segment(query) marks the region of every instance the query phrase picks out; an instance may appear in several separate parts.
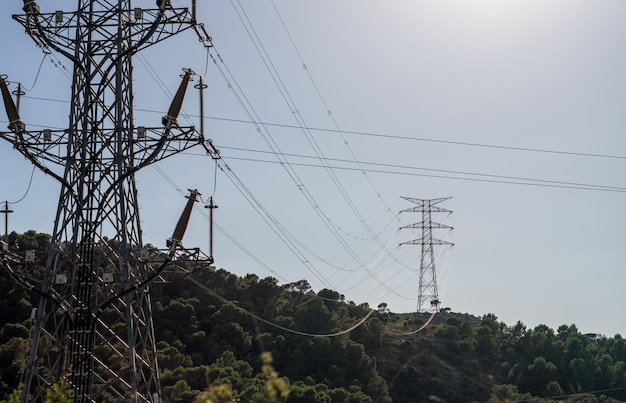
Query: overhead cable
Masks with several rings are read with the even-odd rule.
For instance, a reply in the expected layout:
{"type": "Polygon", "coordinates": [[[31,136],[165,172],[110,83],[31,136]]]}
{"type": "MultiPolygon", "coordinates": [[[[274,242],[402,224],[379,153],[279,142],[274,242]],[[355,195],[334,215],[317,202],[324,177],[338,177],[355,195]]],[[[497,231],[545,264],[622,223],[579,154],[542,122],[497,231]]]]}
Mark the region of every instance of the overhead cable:
{"type": "Polygon", "coordinates": [[[29,92],[33,90],[37,82],[45,60],[48,55],[49,54],[45,53],[44,54],[38,69],[33,83],[31,87],[28,89],[23,89],[28,92],[29,92]]]}
{"type": "MultiPolygon", "coordinates": [[[[231,2],[269,73],[293,115],[297,120],[306,137],[322,164],[326,164],[323,152],[310,132],[306,130],[306,126],[290,94],[273,64],[240,2],[241,13],[235,6],[234,1],[231,2]]],[[[344,248],[350,251],[352,257],[364,271],[384,287],[386,286],[381,280],[375,277],[370,268],[365,265],[352,250],[350,246],[336,230],[332,220],[321,208],[288,161],[271,135],[268,131],[257,130],[263,137],[270,148],[281,163],[281,165],[300,188],[308,201],[327,227],[344,248]]],[[[326,170],[342,197],[361,223],[374,238],[380,247],[395,261],[401,265],[403,264],[391,253],[377,237],[350,197],[343,184],[329,166],[326,170]]],[[[234,82],[247,102],[247,98],[223,60],[221,61],[229,75],[227,82],[234,82]]],[[[251,104],[240,103],[246,108],[250,108],[256,114],[251,104]]],[[[240,95],[234,91],[236,96],[240,95]]]]}
{"type": "Polygon", "coordinates": [[[319,338],[320,337],[330,338],[350,333],[367,321],[371,315],[375,312],[375,309],[371,309],[368,313],[355,324],[348,328],[337,332],[326,334],[316,334],[303,332],[288,328],[275,323],[261,317],[241,307],[234,301],[229,300],[223,297],[196,279],[190,276],[184,278],[195,284],[206,292],[212,295],[225,303],[230,305],[239,311],[253,318],[273,327],[295,334],[303,336],[319,338]]]}
{"type": "MultiPolygon", "coordinates": [[[[565,150],[548,149],[525,147],[500,145],[487,143],[467,142],[429,138],[377,133],[372,132],[349,130],[342,130],[342,133],[356,135],[389,139],[394,139],[410,141],[438,143],[442,144],[495,149],[526,152],[554,154],[584,157],[615,159],[626,160],[626,156],[621,155],[571,151],[565,150]]],[[[250,124],[284,128],[301,129],[301,126],[271,122],[229,118],[213,116],[205,116],[206,119],[236,123],[250,124]]],[[[23,97],[26,98],[50,102],[67,103],[71,101],[62,100],[46,97],[38,97],[26,95],[23,97]]],[[[338,133],[336,129],[314,127],[306,126],[308,130],[330,133],[338,133]]],[[[164,111],[142,108],[133,108],[137,111],[162,115],[164,111]]],[[[187,116],[199,118],[198,115],[190,114],[187,116]]]]}
{"type": "MultiPolygon", "coordinates": [[[[426,168],[403,166],[394,166],[397,168],[402,168],[412,170],[421,170],[468,175],[498,178],[502,179],[485,179],[466,177],[452,176],[406,172],[377,169],[357,168],[341,166],[333,166],[332,168],[337,170],[358,171],[365,170],[368,172],[399,175],[414,176],[482,182],[503,184],[507,184],[556,188],[584,190],[622,193],[626,192],[626,188],[622,187],[557,181],[517,177],[510,177],[498,175],[483,174],[459,171],[450,171],[426,168]]],[[[228,159],[255,162],[276,164],[275,161],[250,158],[236,157],[229,156],[228,159]]],[[[325,168],[321,165],[313,164],[290,162],[291,165],[319,168],[325,168]]],[[[395,167],[390,164],[368,163],[362,163],[365,164],[395,167]]]]}
{"type": "MultiPolygon", "coordinates": [[[[304,60],[293,38],[274,1],[275,0],[271,0],[273,8],[294,50],[300,61],[305,72],[317,94],[319,99],[326,111],[327,115],[331,120],[336,131],[341,137],[345,146],[348,150],[354,161],[359,164],[358,158],[356,157],[355,153],[350,144],[344,135],[344,131],[340,128],[338,123],[328,105],[317,84],[312,75],[310,70],[304,60]]],[[[374,184],[365,171],[362,171],[367,181],[379,200],[385,206],[386,211],[394,215],[399,223],[399,220],[390,207],[381,196],[381,193],[374,184]]]]}
{"type": "Polygon", "coordinates": [[[22,197],[15,201],[7,201],[8,204],[15,204],[19,203],[24,200],[27,196],[30,190],[32,183],[36,166],[33,166],[27,188],[22,197]]]}
{"type": "MultiPolygon", "coordinates": [[[[412,298],[400,294],[390,288],[381,280],[374,275],[369,268],[367,268],[356,254],[337,231],[335,226],[331,225],[331,220],[321,208],[288,161],[284,158],[284,154],[267,129],[261,125],[257,125],[257,130],[262,136],[268,146],[279,160],[282,166],[292,180],[301,191],[303,195],[324,224],[339,243],[345,248],[364,271],[384,288],[401,298],[410,299],[412,298]]],[[[225,81],[248,116],[254,121],[253,114],[258,118],[258,115],[230,70],[218,54],[220,65],[216,59],[213,60],[225,81]]]]}
{"type": "MultiPolygon", "coordinates": [[[[467,142],[429,138],[376,133],[372,132],[347,130],[342,130],[342,133],[355,135],[412,141],[436,143],[450,145],[487,148],[516,151],[564,155],[586,157],[616,159],[626,159],[625,155],[606,154],[549,149],[501,145],[485,143],[467,142]]],[[[250,124],[257,123],[251,121],[239,119],[227,118],[210,116],[206,116],[207,119],[250,124]]],[[[299,129],[299,126],[278,123],[266,122],[258,122],[268,126],[273,126],[277,127],[299,129]]],[[[308,130],[331,133],[336,133],[339,131],[335,129],[313,127],[307,127],[308,130]]],[[[147,112],[162,113],[153,111],[145,110],[147,112]]]]}

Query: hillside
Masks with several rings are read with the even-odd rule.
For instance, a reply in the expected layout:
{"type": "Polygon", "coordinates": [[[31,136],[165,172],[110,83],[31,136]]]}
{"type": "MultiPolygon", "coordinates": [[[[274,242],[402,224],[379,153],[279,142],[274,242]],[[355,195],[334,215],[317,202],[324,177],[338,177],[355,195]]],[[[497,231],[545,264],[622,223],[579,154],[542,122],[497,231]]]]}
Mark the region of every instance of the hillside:
{"type": "MultiPolygon", "coordinates": [[[[555,330],[542,325],[529,330],[521,322],[509,327],[490,314],[479,317],[442,311],[432,318],[425,314],[395,314],[380,306],[373,310],[365,304],[357,305],[332,290],[313,291],[305,280],[281,285],[273,278],[260,278],[253,274],[239,277],[222,269],[204,268],[188,276],[174,276],[171,282],[155,284],[152,289],[153,314],[164,395],[167,402],[192,402],[199,394],[214,401],[271,402],[417,402],[519,401],[547,402],[549,397],[563,396],[559,401],[610,402],[626,401],[626,341],[621,336],[609,337],[580,333],[574,325],[562,326],[555,330]]],[[[18,385],[28,351],[31,322],[29,318],[34,296],[17,286],[3,270],[0,277],[0,400],[6,399],[18,385]]],[[[12,234],[15,248],[46,248],[47,235],[30,232],[22,235],[12,234]]]]}

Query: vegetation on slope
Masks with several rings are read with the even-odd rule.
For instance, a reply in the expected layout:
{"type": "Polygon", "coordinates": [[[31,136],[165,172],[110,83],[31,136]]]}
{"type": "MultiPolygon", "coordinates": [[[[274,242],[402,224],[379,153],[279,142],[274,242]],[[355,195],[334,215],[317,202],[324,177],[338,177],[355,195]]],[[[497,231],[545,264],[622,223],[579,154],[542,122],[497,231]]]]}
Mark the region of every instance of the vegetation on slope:
{"type": "MultiPolygon", "coordinates": [[[[188,277],[175,276],[171,282],[152,286],[153,315],[164,396],[168,402],[223,402],[237,400],[244,402],[420,402],[435,399],[450,402],[485,401],[524,401],[547,402],[561,395],[560,401],[611,402],[626,401],[626,341],[620,336],[610,337],[580,333],[574,325],[560,327],[555,331],[543,325],[530,329],[520,322],[511,327],[499,322],[493,314],[478,318],[470,315],[442,312],[421,332],[413,332],[429,319],[428,315],[390,313],[382,304],[361,326],[346,334],[331,336],[355,325],[371,311],[367,304],[355,305],[333,290],[313,291],[305,280],[283,285],[273,278],[260,278],[253,274],[239,277],[222,269],[205,268],[188,277]]],[[[0,274],[0,400],[7,399],[18,385],[28,351],[32,321],[28,319],[35,297],[16,285],[5,272],[0,274]]],[[[51,237],[31,231],[24,234],[10,234],[13,250],[45,249],[51,237]]]]}

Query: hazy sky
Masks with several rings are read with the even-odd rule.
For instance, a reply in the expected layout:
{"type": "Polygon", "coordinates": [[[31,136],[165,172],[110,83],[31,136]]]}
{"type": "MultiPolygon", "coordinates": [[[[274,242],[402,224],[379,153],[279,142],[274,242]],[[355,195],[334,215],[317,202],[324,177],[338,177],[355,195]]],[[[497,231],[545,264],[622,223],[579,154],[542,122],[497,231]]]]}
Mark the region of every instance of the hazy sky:
{"type": "MultiPolygon", "coordinates": [[[[455,244],[454,248],[436,247],[440,300],[454,311],[480,315],[492,313],[511,326],[518,320],[529,326],[576,324],[581,331],[626,336],[626,211],[626,28],[626,3],[621,0],[450,1],[368,0],[226,0],[199,2],[199,17],[216,44],[209,56],[191,30],[145,51],[134,62],[136,125],[157,125],[180,81],[181,68],[189,67],[206,78],[205,109],[207,135],[221,151],[220,167],[198,150],[144,169],[138,175],[144,241],[164,247],[185,202],[181,192],[193,187],[216,200],[215,264],[240,275],[274,276],[282,283],[307,279],[316,291],[331,287],[355,302],[386,303],[393,312],[415,311],[421,247],[400,245],[421,235],[399,227],[421,221],[417,214],[397,212],[414,206],[400,196],[428,199],[452,196],[443,206],[454,214],[435,214],[432,219],[454,227],[454,231],[435,230],[434,236],[455,244]]],[[[21,118],[34,130],[67,126],[71,65],[67,60],[44,56],[9,15],[21,12],[21,0],[0,2],[0,73],[30,89],[22,100],[21,118]]],[[[0,200],[14,201],[9,230],[52,232],[59,186],[37,170],[27,191],[33,167],[6,142],[0,144],[0,172],[4,172],[0,200]]],[[[206,209],[198,208],[183,243],[208,249],[206,209]]],[[[198,93],[191,86],[184,104],[191,124],[199,125],[198,93]]],[[[56,11],[57,1],[39,0],[42,12],[56,11]]],[[[133,6],[152,8],[155,1],[133,2],[133,6]]],[[[6,128],[6,115],[1,112],[0,125],[6,128]]],[[[189,4],[186,0],[173,0],[175,6],[189,4]]]]}

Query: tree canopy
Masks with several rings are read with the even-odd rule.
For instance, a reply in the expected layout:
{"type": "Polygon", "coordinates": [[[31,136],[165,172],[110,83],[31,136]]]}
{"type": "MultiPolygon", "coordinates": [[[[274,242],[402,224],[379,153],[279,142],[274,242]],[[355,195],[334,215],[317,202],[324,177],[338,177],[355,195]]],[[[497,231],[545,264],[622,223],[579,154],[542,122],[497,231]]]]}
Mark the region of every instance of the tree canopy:
{"type": "MultiPolygon", "coordinates": [[[[530,329],[520,322],[508,327],[491,313],[480,317],[443,311],[421,332],[413,332],[429,319],[425,314],[393,314],[382,303],[362,325],[348,333],[332,337],[324,336],[349,328],[360,321],[371,310],[367,304],[357,305],[333,290],[325,289],[314,291],[306,280],[282,285],[273,277],[261,278],[254,274],[239,277],[225,270],[206,267],[189,276],[174,276],[171,282],[152,285],[153,317],[164,398],[169,402],[223,402],[236,400],[250,402],[360,402],[425,401],[434,395],[448,402],[481,401],[497,402],[518,400],[548,402],[557,398],[568,401],[611,402],[626,401],[626,341],[619,334],[612,337],[580,333],[575,325],[564,325],[555,330],[543,325],[530,329]]],[[[28,352],[33,324],[30,315],[36,296],[16,284],[6,272],[0,272],[0,349],[0,401],[14,401],[28,352]]],[[[28,249],[45,250],[51,241],[49,235],[29,232],[10,235],[11,250],[18,254],[28,249]]]]}

